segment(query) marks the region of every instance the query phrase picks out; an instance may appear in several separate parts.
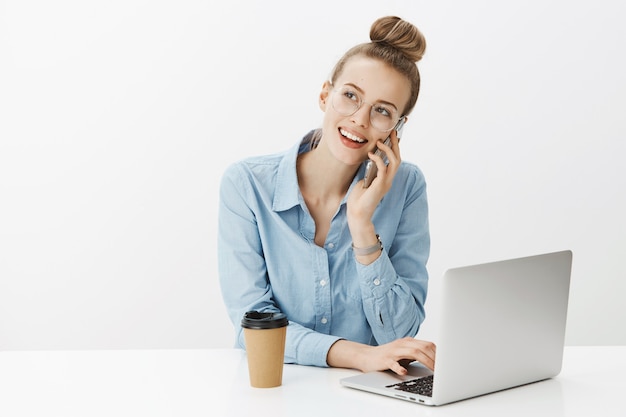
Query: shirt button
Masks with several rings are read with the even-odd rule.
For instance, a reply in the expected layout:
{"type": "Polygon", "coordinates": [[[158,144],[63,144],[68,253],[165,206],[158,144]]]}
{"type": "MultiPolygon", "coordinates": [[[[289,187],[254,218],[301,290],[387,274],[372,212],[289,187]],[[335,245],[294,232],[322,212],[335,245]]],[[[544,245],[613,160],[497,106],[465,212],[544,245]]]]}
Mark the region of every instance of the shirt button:
{"type": "Polygon", "coordinates": [[[327,324],[328,321],[327,318],[326,319],[325,317],[321,319],[321,323],[323,324],[327,324]]]}
{"type": "Polygon", "coordinates": [[[381,283],[381,282],[377,277],[373,282],[375,286],[379,286],[381,283]]]}
{"type": "Polygon", "coordinates": [[[328,245],[327,245],[329,249],[333,249],[335,246],[335,244],[331,242],[332,243],[328,243],[328,245]]]}
{"type": "Polygon", "coordinates": [[[325,280],[321,280],[320,283],[321,286],[325,286],[327,283],[327,281],[325,280]]]}

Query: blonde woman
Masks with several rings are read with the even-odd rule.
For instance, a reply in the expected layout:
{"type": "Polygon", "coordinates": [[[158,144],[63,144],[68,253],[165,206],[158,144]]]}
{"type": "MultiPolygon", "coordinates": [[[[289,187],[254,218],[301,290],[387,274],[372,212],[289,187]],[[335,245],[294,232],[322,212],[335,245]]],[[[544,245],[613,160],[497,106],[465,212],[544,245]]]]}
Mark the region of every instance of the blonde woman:
{"type": "Polygon", "coordinates": [[[423,175],[416,165],[402,161],[396,129],[399,123],[407,122],[418,97],[420,78],[417,65],[425,50],[425,39],[414,25],[397,17],[389,16],[374,21],[370,31],[370,42],[352,47],[337,63],[329,80],[323,83],[318,100],[324,114],[322,128],[311,131],[292,148],[280,154],[251,158],[232,164],[223,175],[220,194],[218,249],[220,283],[226,307],[236,330],[236,346],[246,349],[239,322],[246,311],[281,311],[289,318],[284,362],[308,365],[352,368],[365,371],[390,369],[400,374],[406,373],[403,362],[418,361],[433,370],[436,350],[434,344],[414,338],[423,322],[428,279],[426,267],[430,247],[426,185],[423,175]],[[369,159],[375,164],[378,174],[368,187],[364,187],[365,164],[369,159]],[[379,148],[387,157],[374,153],[379,148]]]}

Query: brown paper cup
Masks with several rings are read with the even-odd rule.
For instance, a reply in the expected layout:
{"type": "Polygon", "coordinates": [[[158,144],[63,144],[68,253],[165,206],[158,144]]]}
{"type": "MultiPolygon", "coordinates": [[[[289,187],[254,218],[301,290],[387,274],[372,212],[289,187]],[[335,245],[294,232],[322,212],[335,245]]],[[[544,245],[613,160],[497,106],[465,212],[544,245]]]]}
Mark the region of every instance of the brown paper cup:
{"type": "Polygon", "coordinates": [[[242,321],[247,353],[250,385],[257,388],[268,388],[280,386],[282,381],[285,344],[288,321],[283,313],[269,313],[247,312],[242,321]]]}

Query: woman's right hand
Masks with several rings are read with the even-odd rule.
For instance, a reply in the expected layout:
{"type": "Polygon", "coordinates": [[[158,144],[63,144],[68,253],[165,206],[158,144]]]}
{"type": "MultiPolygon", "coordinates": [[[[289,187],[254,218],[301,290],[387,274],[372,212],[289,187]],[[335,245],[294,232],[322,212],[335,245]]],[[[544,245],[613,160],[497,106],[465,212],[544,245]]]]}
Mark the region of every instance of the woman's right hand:
{"type": "Polygon", "coordinates": [[[371,346],[343,340],[337,341],[329,351],[327,361],[329,366],[358,369],[364,372],[391,370],[400,375],[404,375],[408,372],[405,367],[409,362],[417,361],[433,371],[435,366],[436,347],[434,343],[406,337],[380,346],[371,346]]]}

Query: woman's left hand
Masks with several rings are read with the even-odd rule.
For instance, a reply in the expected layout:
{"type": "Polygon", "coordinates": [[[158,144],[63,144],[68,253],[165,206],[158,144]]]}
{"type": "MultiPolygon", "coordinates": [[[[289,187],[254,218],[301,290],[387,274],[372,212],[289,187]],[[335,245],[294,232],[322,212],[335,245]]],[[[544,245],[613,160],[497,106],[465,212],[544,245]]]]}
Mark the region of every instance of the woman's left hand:
{"type": "Polygon", "coordinates": [[[396,131],[391,131],[391,142],[390,146],[385,145],[382,140],[378,142],[377,146],[386,154],[388,160],[388,164],[385,163],[382,157],[370,152],[370,159],[377,165],[378,171],[377,175],[368,188],[363,188],[363,180],[359,181],[349,195],[347,202],[347,217],[354,244],[358,247],[363,247],[372,244],[371,240],[375,233],[372,233],[373,227],[371,220],[375,210],[385,194],[390,190],[393,181],[401,162],[399,143],[396,131]]]}

